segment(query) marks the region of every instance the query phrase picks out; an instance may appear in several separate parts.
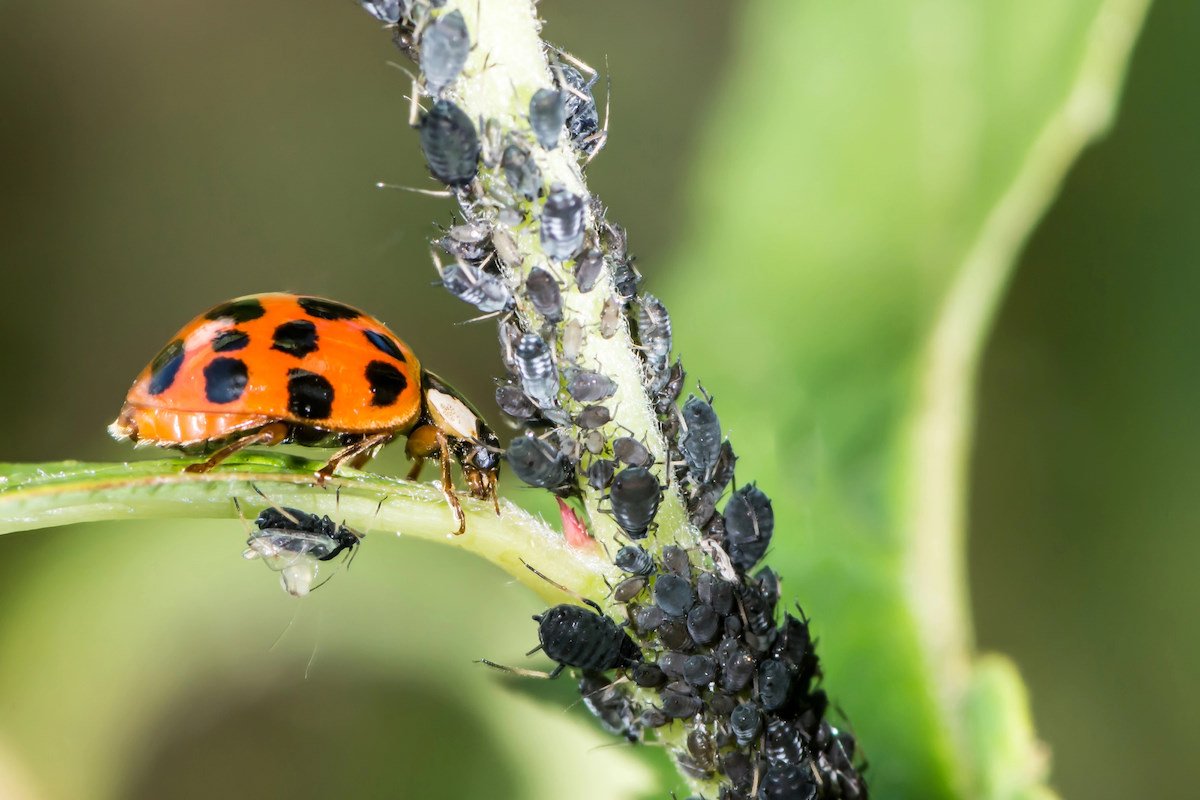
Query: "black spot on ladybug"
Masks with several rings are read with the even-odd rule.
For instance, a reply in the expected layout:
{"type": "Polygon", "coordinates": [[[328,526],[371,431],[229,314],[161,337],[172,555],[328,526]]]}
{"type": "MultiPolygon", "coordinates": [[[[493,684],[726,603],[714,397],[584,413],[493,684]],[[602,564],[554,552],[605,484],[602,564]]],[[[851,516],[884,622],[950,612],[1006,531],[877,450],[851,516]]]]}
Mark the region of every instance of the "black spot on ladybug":
{"type": "Polygon", "coordinates": [[[242,323],[257,319],[263,316],[265,311],[261,303],[257,299],[250,298],[239,300],[231,301],[218,306],[206,313],[205,317],[210,320],[229,320],[235,323],[242,323]]]}
{"type": "Polygon", "coordinates": [[[300,358],[318,349],[316,327],[312,322],[305,320],[294,320],[280,325],[274,330],[272,349],[278,350],[300,358]]]}
{"type": "Polygon", "coordinates": [[[151,364],[151,372],[148,390],[151,395],[159,395],[172,385],[183,360],[184,354],[184,344],[182,340],[174,340],[165,347],[154,359],[151,364]]]}
{"type": "Polygon", "coordinates": [[[305,419],[325,419],[330,416],[334,394],[333,386],[327,379],[320,375],[300,369],[291,369],[288,373],[288,411],[295,416],[305,419]]]}
{"type": "Polygon", "coordinates": [[[301,297],[296,300],[306,314],[317,319],[332,320],[343,320],[354,319],[361,316],[361,312],[343,304],[316,297],[301,297]]]}
{"type": "Polygon", "coordinates": [[[241,350],[247,346],[249,342],[249,336],[245,332],[234,329],[226,329],[218,333],[213,339],[211,345],[214,351],[219,352],[225,352],[241,350]]]}
{"type": "Polygon", "coordinates": [[[377,349],[387,355],[401,362],[406,362],[406,359],[402,351],[395,341],[386,335],[372,330],[364,330],[363,332],[366,339],[377,349]]]}
{"type": "Polygon", "coordinates": [[[366,368],[365,375],[369,383],[372,396],[371,406],[384,407],[392,405],[407,386],[407,380],[400,370],[390,363],[381,361],[371,361],[366,368]]]}
{"type": "Polygon", "coordinates": [[[240,398],[244,391],[248,378],[248,367],[241,359],[223,357],[215,359],[204,368],[206,398],[212,403],[225,404],[233,402],[240,398]]]}

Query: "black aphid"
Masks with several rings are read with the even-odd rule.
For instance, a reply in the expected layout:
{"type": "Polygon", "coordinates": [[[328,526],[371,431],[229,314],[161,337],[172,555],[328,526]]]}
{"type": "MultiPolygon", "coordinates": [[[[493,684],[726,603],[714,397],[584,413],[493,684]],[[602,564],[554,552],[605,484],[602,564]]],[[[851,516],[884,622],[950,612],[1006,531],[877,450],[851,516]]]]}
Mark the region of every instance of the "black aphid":
{"type": "Polygon", "coordinates": [[[594,403],[612,396],[616,391],[617,387],[614,381],[604,374],[590,370],[578,369],[572,369],[566,372],[566,387],[569,394],[577,401],[583,403],[594,403]]]}
{"type": "Polygon", "coordinates": [[[562,321],[562,296],[559,284],[549,272],[539,267],[534,267],[530,272],[526,280],[525,286],[527,294],[536,311],[549,322],[556,323],[562,321]]]}
{"type": "Polygon", "coordinates": [[[690,570],[691,566],[687,551],[683,548],[676,545],[667,545],[662,549],[661,556],[662,564],[666,571],[686,578],[690,576],[690,570]]]}
{"type": "Polygon", "coordinates": [[[738,593],[749,630],[760,636],[768,634],[774,628],[774,606],[764,594],[756,586],[748,585],[738,586],[738,593]]]}
{"type": "Polygon", "coordinates": [[[604,256],[599,250],[591,249],[582,255],[576,262],[574,273],[576,283],[580,291],[586,293],[592,290],[601,276],[604,266],[604,256]]]}
{"type": "Polygon", "coordinates": [[[513,418],[525,422],[533,422],[538,415],[538,408],[527,395],[515,386],[502,385],[497,388],[495,395],[497,404],[504,413],[513,418]]]}
{"type": "Polygon", "coordinates": [[[510,443],[506,452],[506,458],[514,474],[525,483],[537,487],[553,490],[563,487],[568,481],[572,473],[571,464],[563,454],[545,442],[531,435],[515,437],[510,443]]]}
{"type": "Polygon", "coordinates": [[[690,717],[699,713],[703,706],[701,699],[693,694],[685,693],[676,688],[674,689],[669,687],[660,694],[663,713],[672,718],[679,719],[690,717]]]}
{"type": "Polygon", "coordinates": [[[684,680],[691,685],[699,687],[706,686],[716,680],[717,669],[715,660],[710,656],[702,654],[698,654],[689,657],[684,664],[684,680]]]}
{"type": "Polygon", "coordinates": [[[540,170],[529,151],[518,144],[510,144],[503,152],[501,159],[501,165],[504,171],[506,181],[513,190],[528,200],[532,200],[539,196],[542,190],[542,179],[540,170]]]}
{"type": "Polygon", "coordinates": [[[793,725],[787,721],[777,718],[769,721],[766,725],[766,741],[763,752],[770,764],[774,765],[779,764],[800,763],[805,756],[805,749],[801,732],[793,725]]]}
{"type": "Polygon", "coordinates": [[[572,66],[560,62],[557,68],[566,83],[563,87],[567,113],[566,124],[569,135],[574,145],[586,154],[591,155],[603,144],[600,128],[599,113],[591,90],[599,75],[594,75],[586,82],[581,73],[572,66]]]}
{"type": "Polygon", "coordinates": [[[419,63],[427,87],[432,94],[436,95],[458,78],[466,62],[470,49],[470,38],[462,13],[456,10],[440,16],[426,27],[421,34],[419,63]]]}
{"type": "Polygon", "coordinates": [[[745,572],[762,558],[769,546],[774,527],[774,517],[771,501],[754,483],[741,487],[732,494],[724,509],[724,520],[727,543],[726,548],[735,567],[745,572]]]}
{"type": "Polygon", "coordinates": [[[633,622],[635,627],[639,632],[646,633],[657,631],[663,625],[666,620],[666,616],[664,612],[656,606],[644,606],[635,610],[633,614],[633,622]]]}
{"type": "Polygon", "coordinates": [[[557,145],[567,117],[566,99],[562,91],[550,89],[539,89],[531,98],[529,110],[530,125],[539,144],[547,150],[553,150],[557,145]]]}
{"type": "Polygon", "coordinates": [[[508,311],[515,307],[515,301],[507,285],[499,278],[483,270],[465,263],[452,263],[442,268],[441,273],[442,284],[449,292],[459,299],[472,305],[484,313],[491,313],[508,311]]]}
{"type": "Polygon", "coordinates": [[[420,143],[430,170],[434,177],[453,188],[461,188],[470,184],[477,174],[480,143],[475,127],[465,112],[452,102],[443,99],[435,101],[428,113],[422,114],[419,125],[420,143]]]}
{"type": "Polygon", "coordinates": [[[613,562],[621,569],[632,574],[646,576],[651,574],[655,568],[653,557],[643,548],[632,545],[628,545],[621,548],[617,553],[613,562]]]}
{"type": "Polygon", "coordinates": [[[632,437],[624,436],[613,440],[613,454],[618,461],[630,466],[649,467],[654,460],[646,446],[632,437]]]}
{"type": "Polygon", "coordinates": [[[687,629],[685,620],[681,618],[668,618],[658,626],[656,632],[662,644],[668,648],[681,651],[692,648],[693,643],[687,629]]]}
{"type": "Polygon", "coordinates": [[[727,615],[733,610],[734,596],[734,585],[713,573],[703,573],[698,577],[696,582],[697,592],[701,602],[713,608],[718,615],[727,615]]]}
{"type": "Polygon", "coordinates": [[[584,198],[569,191],[561,185],[553,185],[542,210],[540,235],[542,247],[547,256],[558,261],[566,261],[574,257],[582,247],[585,231],[584,198]]]}
{"type": "Polygon", "coordinates": [[[621,581],[613,590],[612,598],[619,603],[627,603],[639,595],[645,588],[647,584],[647,578],[642,576],[634,576],[621,581]]]}
{"type": "Polygon", "coordinates": [[[574,419],[575,424],[580,428],[584,430],[593,430],[598,429],[609,423],[612,418],[611,411],[606,406],[600,405],[589,405],[584,407],[574,419]]]}
{"type": "Polygon", "coordinates": [[[610,501],[615,520],[630,538],[639,539],[645,537],[658,509],[662,494],[662,489],[657,479],[648,469],[641,467],[628,467],[619,472],[614,478],[610,492],[610,501]]]}
{"type": "Polygon", "coordinates": [[[751,703],[746,703],[736,707],[730,715],[730,727],[739,746],[745,747],[757,738],[762,728],[762,716],[757,706],[751,703]]]}
{"type": "Polygon", "coordinates": [[[599,671],[632,666],[642,661],[642,654],[636,643],[611,619],[603,614],[599,606],[590,601],[585,601],[590,608],[567,604],[555,606],[532,618],[539,623],[540,648],[557,664],[550,677],[556,677],[567,666],[599,671]]]}
{"type": "Polygon", "coordinates": [[[817,796],[817,787],[808,764],[781,764],[769,767],[762,777],[759,789],[758,800],[814,800],[817,796]]]}
{"type": "Polygon", "coordinates": [[[666,677],[664,673],[656,664],[646,663],[642,663],[635,666],[631,671],[630,675],[635,684],[643,688],[655,688],[663,685],[666,681],[666,677]]]}
{"type": "Polygon", "coordinates": [[[658,665],[668,679],[675,681],[683,680],[684,674],[684,667],[688,657],[688,654],[677,652],[665,652],[659,656],[658,665]]]}
{"type": "Polygon", "coordinates": [[[656,412],[660,415],[665,416],[673,412],[675,403],[680,395],[686,375],[681,362],[677,359],[668,372],[666,381],[653,398],[656,412]]]}
{"type": "Polygon", "coordinates": [[[457,260],[463,261],[478,267],[494,253],[491,240],[492,229],[489,225],[477,222],[468,222],[452,226],[438,242],[440,247],[457,260]]]}
{"type": "Polygon", "coordinates": [[[670,617],[679,617],[685,615],[695,603],[695,595],[692,586],[688,580],[677,575],[671,574],[664,574],[659,577],[655,583],[654,590],[655,603],[670,617]]]}
{"type": "Polygon", "coordinates": [[[556,405],[559,382],[549,347],[541,337],[533,333],[525,333],[516,343],[514,353],[517,371],[526,394],[542,408],[550,407],[556,405]]]}
{"type": "Polygon", "coordinates": [[[717,638],[720,628],[721,618],[709,605],[700,604],[695,606],[687,613],[687,626],[690,637],[699,645],[707,645],[717,638]]]}
{"type": "Polygon", "coordinates": [[[710,403],[691,395],[683,405],[682,412],[685,431],[678,444],[696,484],[704,484],[717,462],[722,447],[720,423],[715,411],[710,403]]]}
{"type": "Polygon", "coordinates": [[[672,330],[669,314],[662,302],[652,295],[644,293],[639,299],[637,315],[637,337],[647,364],[657,374],[667,372],[667,363],[672,343],[672,330]]]}
{"type": "Polygon", "coordinates": [[[755,661],[751,654],[733,639],[723,639],[717,650],[717,657],[721,667],[722,686],[727,692],[736,693],[748,686],[755,673],[755,661]]]}
{"type": "Polygon", "coordinates": [[[759,696],[763,708],[768,711],[774,711],[784,708],[791,696],[793,685],[793,675],[791,670],[784,662],[774,659],[765,659],[759,666],[759,696]]]}
{"type": "Polygon", "coordinates": [[[603,728],[610,733],[622,736],[634,743],[640,739],[640,727],[637,723],[637,710],[628,696],[615,686],[602,674],[587,672],[581,679],[578,688],[584,704],[600,721],[603,728]]]}
{"type": "Polygon", "coordinates": [[[256,531],[250,539],[271,538],[283,550],[300,554],[306,554],[320,561],[329,561],[345,551],[354,549],[362,537],[347,526],[333,522],[330,517],[310,514],[295,508],[271,506],[263,510],[255,520],[256,531]]]}
{"type": "Polygon", "coordinates": [[[613,460],[598,458],[593,460],[587,469],[587,481],[589,486],[596,491],[602,491],[610,485],[615,474],[616,464],[613,460]]]}

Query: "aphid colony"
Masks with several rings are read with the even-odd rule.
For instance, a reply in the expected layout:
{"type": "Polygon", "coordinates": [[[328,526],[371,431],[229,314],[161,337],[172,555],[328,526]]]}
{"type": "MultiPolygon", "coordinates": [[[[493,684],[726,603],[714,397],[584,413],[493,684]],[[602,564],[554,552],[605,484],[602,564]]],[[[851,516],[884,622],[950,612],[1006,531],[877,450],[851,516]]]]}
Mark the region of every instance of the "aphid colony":
{"type": "Polygon", "coordinates": [[[429,170],[457,199],[464,218],[436,242],[450,261],[439,269],[442,286],[481,314],[498,316],[501,352],[508,373],[495,392],[498,407],[522,428],[505,449],[505,458],[519,481],[555,493],[563,509],[585,497],[603,496],[598,513],[609,514],[624,539],[610,555],[619,574],[606,609],[594,603],[557,605],[536,616],[538,648],[556,664],[551,674],[577,668],[584,703],[608,730],[637,743],[651,730],[673,725],[683,731],[673,755],[684,772],[717,788],[720,799],[866,798],[853,735],[829,723],[817,656],[804,614],[779,610],[779,576],[759,563],[769,548],[776,527],[770,498],[755,484],[734,482],[736,458],[709,396],[690,396],[680,404],[686,374],[679,360],[671,361],[673,330],[665,304],[643,290],[624,229],[608,220],[601,203],[547,177],[549,153],[568,153],[581,170],[603,146],[607,135],[592,92],[597,76],[565,54],[551,53],[550,83],[533,91],[515,120],[472,119],[458,104],[457,84],[469,67],[474,35],[459,13],[430,0],[359,0],[373,15],[392,26],[397,44],[420,68],[419,89],[429,100],[427,109],[413,118],[429,170]],[[666,452],[620,428],[619,384],[585,356],[593,336],[608,339],[629,332],[666,452]],[[700,540],[689,549],[658,541],[656,519],[667,492],[679,492],[700,540]],[[576,295],[596,292],[597,319],[582,319],[563,305],[567,290],[576,295]],[[533,229],[540,254],[517,248],[518,230],[533,229]]]}

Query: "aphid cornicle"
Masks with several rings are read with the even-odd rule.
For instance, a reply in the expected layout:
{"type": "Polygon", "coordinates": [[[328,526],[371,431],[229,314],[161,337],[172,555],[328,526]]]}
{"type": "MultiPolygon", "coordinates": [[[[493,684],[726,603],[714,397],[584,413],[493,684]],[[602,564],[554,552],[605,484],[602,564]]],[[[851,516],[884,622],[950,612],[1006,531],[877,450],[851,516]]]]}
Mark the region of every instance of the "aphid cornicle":
{"type": "Polygon", "coordinates": [[[478,413],[456,390],[422,367],[415,354],[376,319],[355,308],[321,298],[283,293],[245,296],[217,306],[188,323],[143,370],[130,389],[117,420],[108,429],[115,438],[211,455],[207,461],[187,466],[189,472],[206,472],[244,447],[287,443],[340,448],[316,474],[318,481],[327,480],[342,463],[361,468],[380,447],[398,436],[407,436],[406,452],[414,460],[409,479],[416,479],[426,458],[440,458],[442,489],[455,514],[458,534],[465,530],[465,517],[451,483],[450,458],[459,461],[472,496],[496,502],[495,485],[499,470],[499,441],[478,413]]]}
{"type": "Polygon", "coordinates": [[[242,555],[247,559],[260,559],[280,575],[280,583],[288,593],[298,597],[307,595],[313,588],[320,569],[320,562],[328,562],[344,552],[354,550],[363,536],[344,525],[335,523],[327,516],[319,516],[293,508],[272,506],[263,510],[255,520],[255,530],[247,539],[247,548],[242,555]]]}
{"type": "Polygon", "coordinates": [[[419,62],[427,87],[432,94],[436,95],[458,78],[467,60],[470,50],[470,39],[465,20],[460,11],[456,10],[439,16],[422,31],[419,62]]]}
{"type": "Polygon", "coordinates": [[[449,100],[441,99],[434,102],[430,110],[421,116],[418,126],[421,147],[431,173],[436,178],[456,190],[467,186],[476,178],[481,147],[476,128],[464,111],[449,100]]]}

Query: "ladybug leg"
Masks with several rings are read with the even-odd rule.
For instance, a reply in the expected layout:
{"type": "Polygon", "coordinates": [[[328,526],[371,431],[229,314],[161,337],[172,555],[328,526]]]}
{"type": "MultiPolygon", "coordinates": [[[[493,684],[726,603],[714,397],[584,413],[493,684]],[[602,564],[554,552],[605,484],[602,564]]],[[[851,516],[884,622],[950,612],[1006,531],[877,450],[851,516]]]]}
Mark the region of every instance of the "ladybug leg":
{"type": "Polygon", "coordinates": [[[421,457],[413,459],[412,465],[406,477],[407,480],[412,481],[418,480],[426,459],[421,457]]]}
{"type": "Polygon", "coordinates": [[[323,467],[315,473],[316,479],[319,484],[324,484],[327,479],[332,476],[338,467],[344,462],[348,462],[351,467],[358,468],[365,464],[373,456],[376,449],[389,441],[391,437],[390,433],[368,435],[336,452],[323,467]]]}
{"type": "Polygon", "coordinates": [[[418,427],[409,433],[406,448],[407,455],[415,461],[409,475],[409,479],[415,479],[423,465],[425,459],[436,454],[439,458],[441,489],[452,510],[458,525],[453,535],[460,535],[465,532],[466,526],[465,514],[454,490],[450,466],[451,458],[448,437],[434,425],[429,424],[418,427]]]}
{"type": "Polygon", "coordinates": [[[408,434],[406,446],[406,454],[413,462],[407,477],[408,480],[417,480],[426,459],[437,454],[439,450],[436,427],[430,424],[425,424],[414,429],[408,434]]]}
{"type": "Polygon", "coordinates": [[[450,463],[451,457],[448,439],[439,429],[436,433],[440,454],[441,484],[442,491],[452,509],[459,526],[453,535],[460,535],[464,533],[466,528],[465,514],[455,492],[452,480],[450,463]]]}
{"type": "Polygon", "coordinates": [[[248,447],[256,445],[270,446],[286,441],[289,430],[285,423],[279,422],[267,425],[255,432],[237,439],[216,452],[204,462],[189,465],[185,468],[185,472],[196,473],[203,473],[209,471],[234,454],[248,447]]]}

